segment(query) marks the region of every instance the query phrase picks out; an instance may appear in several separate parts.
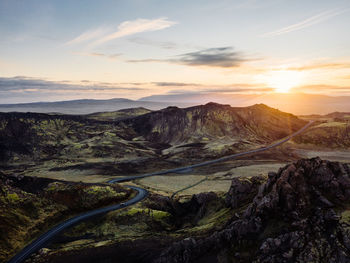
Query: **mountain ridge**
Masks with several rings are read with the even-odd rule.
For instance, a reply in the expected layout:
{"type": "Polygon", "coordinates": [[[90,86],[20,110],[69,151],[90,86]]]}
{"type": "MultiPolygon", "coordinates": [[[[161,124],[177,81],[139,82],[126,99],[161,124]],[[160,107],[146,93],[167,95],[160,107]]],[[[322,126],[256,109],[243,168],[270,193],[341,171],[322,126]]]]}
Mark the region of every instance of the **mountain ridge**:
{"type": "Polygon", "coordinates": [[[286,112],[290,112],[297,115],[304,115],[317,114],[321,115],[328,114],[332,112],[350,112],[349,96],[341,96],[335,97],[315,94],[293,93],[248,94],[243,94],[195,93],[190,93],[186,94],[175,94],[153,95],[134,100],[123,98],[115,98],[103,100],[95,99],[84,99],[64,101],[42,102],[37,102],[13,104],[0,104],[0,111],[4,112],[13,111],[24,111],[50,113],[51,112],[58,112],[66,114],[87,114],[96,112],[113,111],[119,110],[124,108],[143,107],[153,110],[158,110],[169,106],[188,107],[200,104],[205,104],[211,101],[221,104],[227,104],[234,106],[244,107],[255,104],[263,103],[286,112]]]}

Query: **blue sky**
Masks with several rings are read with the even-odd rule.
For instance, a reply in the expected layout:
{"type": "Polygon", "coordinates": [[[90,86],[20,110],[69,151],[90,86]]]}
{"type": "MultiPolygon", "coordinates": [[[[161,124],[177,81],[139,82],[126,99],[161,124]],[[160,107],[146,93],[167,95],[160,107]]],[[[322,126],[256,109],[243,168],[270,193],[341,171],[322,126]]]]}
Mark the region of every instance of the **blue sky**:
{"type": "Polygon", "coordinates": [[[144,0],[106,1],[32,1],[0,0],[0,103],[81,98],[101,98],[124,97],[136,99],[147,95],[194,91],[201,92],[211,89],[244,93],[277,91],[286,92],[290,90],[333,95],[350,93],[350,36],[348,30],[350,23],[350,4],[348,0],[326,1],[256,0],[234,1],[148,1],[144,0]],[[157,85],[161,82],[173,85],[157,85]]]}

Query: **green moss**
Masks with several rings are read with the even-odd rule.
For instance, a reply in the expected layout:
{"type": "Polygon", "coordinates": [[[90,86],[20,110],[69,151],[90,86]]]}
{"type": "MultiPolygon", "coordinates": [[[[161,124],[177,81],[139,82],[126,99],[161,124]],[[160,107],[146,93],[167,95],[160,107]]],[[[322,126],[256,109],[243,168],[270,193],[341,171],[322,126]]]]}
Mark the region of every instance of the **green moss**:
{"type": "Polygon", "coordinates": [[[350,230],[350,210],[346,210],[342,212],[341,215],[340,223],[342,223],[344,225],[345,229],[350,230]]]}
{"type": "Polygon", "coordinates": [[[98,195],[102,194],[105,195],[115,195],[117,194],[112,187],[108,186],[92,186],[88,188],[83,191],[89,194],[98,195]]]}
{"type": "Polygon", "coordinates": [[[111,132],[106,131],[105,133],[104,131],[104,134],[105,136],[116,137],[116,134],[111,132]]]}
{"type": "Polygon", "coordinates": [[[56,182],[52,183],[50,183],[45,190],[48,191],[57,191],[61,186],[62,188],[63,184],[56,182]]]}
{"type": "Polygon", "coordinates": [[[151,217],[152,215],[153,219],[158,220],[162,220],[167,219],[171,216],[170,213],[164,211],[156,210],[151,210],[151,217]]]}
{"type": "Polygon", "coordinates": [[[315,127],[318,128],[320,128],[324,127],[322,128],[329,127],[346,127],[347,123],[341,122],[329,122],[321,124],[315,127]]]}
{"type": "Polygon", "coordinates": [[[203,218],[198,222],[198,225],[202,225],[215,224],[219,224],[227,220],[231,217],[231,209],[229,208],[224,208],[203,218]]]}
{"type": "Polygon", "coordinates": [[[19,196],[15,193],[10,193],[12,194],[7,194],[7,199],[11,202],[16,202],[20,200],[19,196]]]}
{"type": "Polygon", "coordinates": [[[127,211],[127,215],[130,216],[132,216],[139,213],[145,213],[146,211],[146,209],[132,207],[127,211]]]}
{"type": "Polygon", "coordinates": [[[81,149],[83,145],[78,143],[71,143],[73,144],[73,148],[77,150],[80,150],[81,149]]]}

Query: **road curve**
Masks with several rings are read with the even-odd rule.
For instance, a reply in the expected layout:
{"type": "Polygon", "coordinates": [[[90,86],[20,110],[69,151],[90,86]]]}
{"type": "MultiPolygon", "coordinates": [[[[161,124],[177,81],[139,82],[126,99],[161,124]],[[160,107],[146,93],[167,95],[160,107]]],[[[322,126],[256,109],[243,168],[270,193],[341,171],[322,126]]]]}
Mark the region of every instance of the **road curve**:
{"type": "Polygon", "coordinates": [[[147,190],[138,187],[132,186],[125,186],[137,191],[139,193],[135,197],[125,202],[124,205],[117,204],[102,208],[87,212],[67,220],[54,227],[50,230],[43,234],[38,238],[30,244],[28,245],[12,258],[7,263],[18,263],[23,261],[29,257],[30,255],[46,245],[50,241],[58,234],[64,230],[82,221],[95,216],[104,214],[111,211],[120,209],[134,204],[140,201],[146,197],[148,193],[147,190]]]}
{"type": "MultiPolygon", "coordinates": [[[[43,234],[37,239],[28,245],[12,258],[7,263],[19,263],[28,258],[33,253],[41,248],[50,241],[58,234],[64,230],[82,221],[98,215],[102,215],[108,212],[126,207],[136,203],[144,199],[148,193],[145,189],[134,186],[125,186],[137,191],[139,193],[134,198],[124,203],[124,205],[118,204],[94,210],[69,219],[61,223],[50,230],[43,234]]],[[[192,170],[194,168],[210,165],[216,163],[225,161],[249,154],[265,151],[278,146],[286,142],[292,138],[306,130],[314,121],[311,121],[299,130],[277,142],[267,146],[245,152],[234,154],[213,160],[208,161],[192,165],[156,172],[145,174],[143,175],[126,177],[113,179],[107,182],[109,183],[124,182],[147,177],[167,174],[172,173],[179,173],[192,170]]]]}
{"type": "Polygon", "coordinates": [[[267,146],[260,148],[252,150],[250,150],[246,152],[238,153],[230,155],[213,160],[208,161],[192,165],[171,169],[155,172],[141,175],[137,176],[132,176],[113,179],[109,181],[110,183],[123,182],[131,181],[137,179],[154,176],[163,175],[171,173],[179,173],[187,171],[191,171],[194,168],[210,165],[221,162],[236,158],[242,156],[254,153],[262,152],[278,146],[288,141],[292,138],[298,135],[308,128],[314,121],[310,121],[309,123],[296,132],[284,138],[279,141],[267,146]]]}

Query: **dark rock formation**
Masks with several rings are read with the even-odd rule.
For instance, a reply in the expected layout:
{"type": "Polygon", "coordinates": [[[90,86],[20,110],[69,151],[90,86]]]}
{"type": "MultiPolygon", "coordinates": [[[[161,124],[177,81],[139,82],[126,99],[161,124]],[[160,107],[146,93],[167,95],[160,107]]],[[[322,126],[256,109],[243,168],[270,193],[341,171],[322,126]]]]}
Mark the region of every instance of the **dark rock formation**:
{"type": "MultiPolygon", "coordinates": [[[[255,177],[247,178],[243,178],[241,177],[232,179],[232,183],[228,193],[227,192],[226,200],[226,204],[234,209],[244,205],[242,204],[250,203],[258,192],[259,188],[260,185],[266,181],[266,178],[262,176],[253,176],[255,177]]],[[[270,176],[275,173],[269,173],[269,177],[270,176]]]]}
{"type": "Polygon", "coordinates": [[[145,204],[148,208],[158,210],[164,211],[168,212],[173,215],[174,225],[180,227],[186,223],[192,223],[195,225],[205,214],[207,210],[209,204],[213,202],[220,202],[220,199],[215,192],[207,192],[193,195],[191,199],[185,202],[179,202],[179,200],[174,200],[168,197],[166,197],[156,194],[151,194],[145,204]]]}
{"type": "Polygon", "coordinates": [[[340,212],[344,211],[350,200],[350,170],[347,165],[334,162],[324,161],[318,158],[308,160],[304,159],[280,169],[278,173],[270,173],[267,182],[259,187],[258,192],[256,183],[234,180],[227,199],[228,204],[235,208],[248,201],[251,194],[257,192],[251,203],[238,220],[234,220],[222,230],[214,233],[207,238],[187,238],[173,244],[161,253],[156,262],[273,262],[350,262],[350,236],[348,231],[340,221],[340,212]]]}

